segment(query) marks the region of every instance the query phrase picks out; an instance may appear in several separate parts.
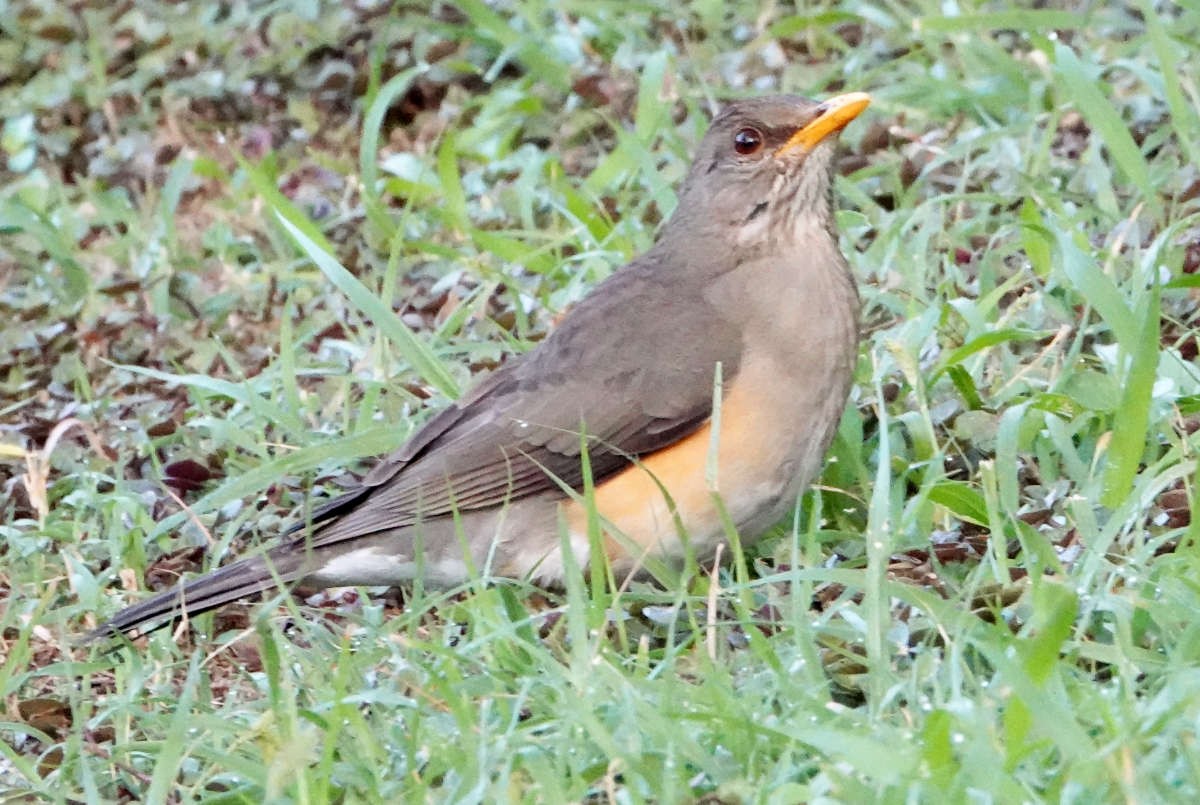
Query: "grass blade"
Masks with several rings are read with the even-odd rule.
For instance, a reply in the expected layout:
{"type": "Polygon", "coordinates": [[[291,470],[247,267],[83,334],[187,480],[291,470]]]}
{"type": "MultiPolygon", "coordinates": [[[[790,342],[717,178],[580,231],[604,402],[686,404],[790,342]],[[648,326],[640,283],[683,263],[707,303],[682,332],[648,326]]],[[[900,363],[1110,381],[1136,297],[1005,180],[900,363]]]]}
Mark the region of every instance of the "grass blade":
{"type": "Polygon", "coordinates": [[[328,250],[312,239],[307,232],[293,223],[287,216],[277,209],[279,221],[301,250],[352,303],[389,339],[422,379],[448,397],[457,398],[460,392],[457,382],[425,342],[419,338],[400,319],[391,308],[333,258],[328,250]]]}
{"type": "Polygon", "coordinates": [[[1122,400],[1113,419],[1112,438],[1108,449],[1102,501],[1106,506],[1115,507],[1121,504],[1129,493],[1145,452],[1152,396],[1159,359],[1160,287],[1156,282],[1144,299],[1140,330],[1136,340],[1121,343],[1132,359],[1124,382],[1122,400]]]}
{"type": "Polygon", "coordinates": [[[1119,113],[1100,90],[1098,81],[1094,79],[1070,47],[1057,42],[1055,49],[1055,74],[1062,81],[1064,92],[1061,99],[1069,99],[1099,135],[1117,165],[1129,180],[1140,190],[1147,201],[1152,201],[1156,198],[1150,179],[1147,163],[1119,113]]]}

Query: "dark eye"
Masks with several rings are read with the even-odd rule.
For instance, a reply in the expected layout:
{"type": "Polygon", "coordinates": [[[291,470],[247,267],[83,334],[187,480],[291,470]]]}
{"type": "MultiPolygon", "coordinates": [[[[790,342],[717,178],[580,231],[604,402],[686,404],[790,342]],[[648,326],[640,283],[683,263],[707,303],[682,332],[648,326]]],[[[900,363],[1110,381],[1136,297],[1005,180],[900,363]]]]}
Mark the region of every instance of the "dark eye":
{"type": "Polygon", "coordinates": [[[751,127],[743,127],[734,134],[733,140],[735,151],[739,154],[745,156],[751,155],[757,152],[762,148],[763,142],[763,136],[761,132],[755,128],[751,127]]]}

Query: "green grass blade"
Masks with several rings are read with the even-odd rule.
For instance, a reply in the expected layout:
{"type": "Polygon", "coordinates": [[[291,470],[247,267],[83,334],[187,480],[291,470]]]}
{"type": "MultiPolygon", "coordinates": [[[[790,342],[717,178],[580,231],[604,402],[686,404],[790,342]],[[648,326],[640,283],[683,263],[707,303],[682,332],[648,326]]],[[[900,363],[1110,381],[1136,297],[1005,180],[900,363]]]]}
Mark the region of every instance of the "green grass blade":
{"type": "Polygon", "coordinates": [[[362,137],[359,148],[359,163],[360,179],[366,195],[374,201],[378,202],[378,191],[376,186],[378,179],[379,143],[383,122],[389,108],[408,91],[414,80],[428,69],[424,65],[418,65],[403,71],[389,79],[368,101],[362,127],[362,137]]]}
{"type": "Polygon", "coordinates": [[[1160,287],[1156,282],[1144,299],[1139,336],[1135,341],[1122,343],[1130,356],[1131,362],[1123,384],[1122,401],[1114,417],[1112,434],[1107,453],[1107,468],[1104,475],[1103,502],[1110,507],[1116,507],[1127,497],[1145,453],[1151,401],[1159,359],[1160,287]]]}
{"type": "Polygon", "coordinates": [[[1004,29],[1018,31],[1042,31],[1055,28],[1075,28],[1084,21],[1084,16],[1075,12],[1050,9],[1024,9],[992,12],[982,12],[940,16],[920,16],[912,20],[913,30],[923,33],[972,33],[1004,29]]]}
{"type": "MultiPolygon", "coordinates": [[[[272,460],[261,463],[230,478],[190,506],[192,514],[202,514],[216,510],[233,501],[256,495],[283,476],[308,472],[328,462],[335,461],[347,462],[357,457],[377,455],[398,447],[408,433],[405,429],[394,427],[377,427],[350,436],[319,443],[287,452],[272,460]]],[[[186,512],[179,512],[160,521],[155,531],[155,536],[169,533],[180,527],[190,515],[186,512]]]]}
{"type": "Polygon", "coordinates": [[[456,399],[460,391],[454,378],[425,342],[421,339],[397,316],[393,310],[333,258],[329,252],[277,209],[279,221],[301,250],[350,301],[389,339],[422,379],[448,397],[456,399]]]}
{"type": "Polygon", "coordinates": [[[1121,116],[1101,90],[1098,82],[1069,46],[1056,42],[1054,53],[1054,73],[1061,81],[1064,89],[1063,100],[1070,100],[1096,131],[1112,156],[1113,160],[1126,176],[1141,192],[1146,200],[1152,202],[1156,200],[1146,161],[1121,116]]]}

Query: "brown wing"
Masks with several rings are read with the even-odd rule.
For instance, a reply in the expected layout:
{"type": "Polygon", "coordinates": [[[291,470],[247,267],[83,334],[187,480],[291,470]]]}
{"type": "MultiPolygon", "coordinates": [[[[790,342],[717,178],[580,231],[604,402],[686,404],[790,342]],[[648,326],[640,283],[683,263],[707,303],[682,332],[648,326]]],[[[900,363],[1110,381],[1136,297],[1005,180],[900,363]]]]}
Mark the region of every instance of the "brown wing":
{"type": "Polygon", "coordinates": [[[489,507],[566,485],[582,488],[581,432],[586,434],[589,466],[597,483],[628,465],[632,459],[664,448],[698,428],[710,417],[715,366],[720,361],[726,384],[736,375],[742,346],[740,336],[699,294],[686,295],[657,264],[655,251],[612,276],[570,313],[561,326],[532,352],[499,368],[456,404],[434,416],[409,442],[374,468],[360,487],[316,510],[312,521],[318,525],[309,542],[314,548],[455,512],[489,507]]]}

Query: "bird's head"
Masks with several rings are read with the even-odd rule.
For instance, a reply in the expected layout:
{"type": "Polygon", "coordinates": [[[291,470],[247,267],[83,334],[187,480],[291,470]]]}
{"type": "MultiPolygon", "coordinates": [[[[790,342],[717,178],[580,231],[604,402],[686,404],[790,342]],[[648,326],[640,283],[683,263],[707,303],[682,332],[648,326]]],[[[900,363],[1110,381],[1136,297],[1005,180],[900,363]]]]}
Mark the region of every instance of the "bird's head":
{"type": "Polygon", "coordinates": [[[736,101],[725,107],[712,123],[700,146],[680,194],[678,209],[663,233],[665,238],[673,229],[684,232],[717,231],[731,235],[735,246],[755,246],[794,235],[800,227],[816,226],[832,231],[832,189],[834,144],[840,131],[869,105],[869,95],[855,91],[821,102],[798,96],[774,96],[736,101]]]}

